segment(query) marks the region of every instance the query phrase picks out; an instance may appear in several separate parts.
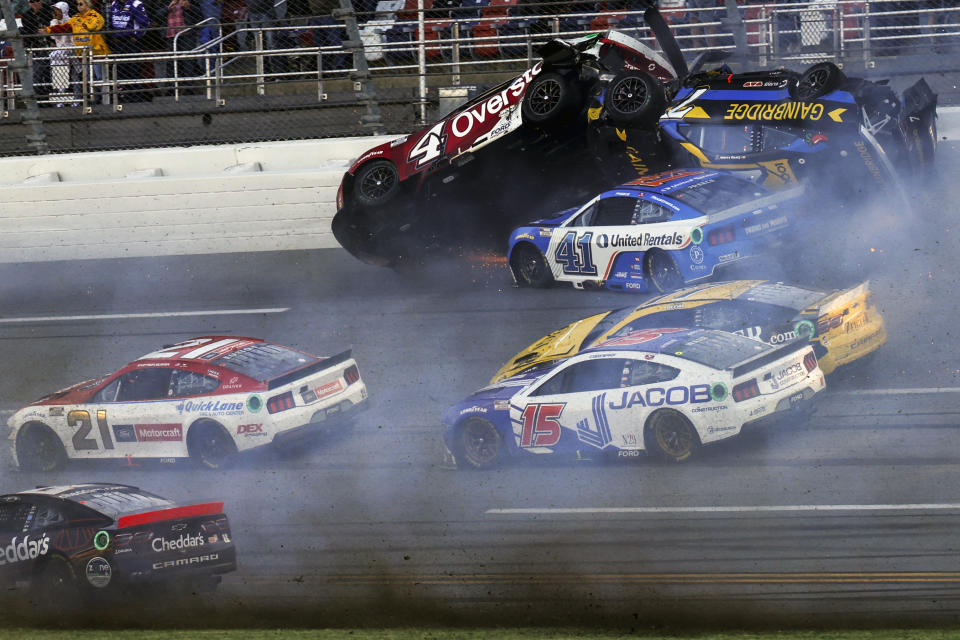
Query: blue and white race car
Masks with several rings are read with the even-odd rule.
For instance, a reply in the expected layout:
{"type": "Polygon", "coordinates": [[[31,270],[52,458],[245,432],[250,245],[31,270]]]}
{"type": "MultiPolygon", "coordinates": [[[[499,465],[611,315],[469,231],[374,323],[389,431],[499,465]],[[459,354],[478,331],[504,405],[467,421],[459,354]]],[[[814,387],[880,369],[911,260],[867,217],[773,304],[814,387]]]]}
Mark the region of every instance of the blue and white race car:
{"type": "Polygon", "coordinates": [[[700,446],[737,435],[747,426],[762,426],[793,414],[811,412],[813,396],[825,388],[824,378],[810,344],[777,347],[718,329],[645,329],[607,341],[567,359],[533,369],[480,390],[450,408],[443,416],[446,457],[462,468],[492,468],[510,455],[563,453],[579,455],[599,453],[631,458],[645,450],[679,463],[692,457],[700,446]]]}
{"type": "Polygon", "coordinates": [[[669,292],[691,282],[712,277],[718,266],[758,255],[782,238],[792,221],[794,207],[799,203],[804,189],[800,186],[775,192],[748,179],[723,171],[684,168],[641,178],[600,194],[579,208],[566,210],[553,219],[540,220],[514,230],[510,236],[508,259],[516,283],[543,288],[557,281],[566,281],[578,288],[597,286],[617,290],[669,292]]]}

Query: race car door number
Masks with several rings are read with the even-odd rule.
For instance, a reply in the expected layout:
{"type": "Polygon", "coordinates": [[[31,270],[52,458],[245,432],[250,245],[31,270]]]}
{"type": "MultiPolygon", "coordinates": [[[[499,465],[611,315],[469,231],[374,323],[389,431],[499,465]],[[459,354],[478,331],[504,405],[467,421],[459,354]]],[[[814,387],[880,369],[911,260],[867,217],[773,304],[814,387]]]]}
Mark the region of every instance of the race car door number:
{"type": "MultiPolygon", "coordinates": [[[[96,450],[100,448],[96,438],[88,437],[92,429],[91,414],[86,410],[74,410],[69,412],[67,420],[68,426],[79,427],[72,439],[74,450],[96,450]]],[[[104,449],[114,449],[114,444],[109,431],[106,416],[106,410],[97,410],[96,418],[100,435],[104,449]]]]}
{"type": "Polygon", "coordinates": [[[594,233],[589,231],[579,235],[574,231],[570,231],[562,239],[555,250],[554,255],[556,262],[563,265],[564,274],[591,275],[597,275],[597,269],[593,261],[591,244],[594,233]]]}

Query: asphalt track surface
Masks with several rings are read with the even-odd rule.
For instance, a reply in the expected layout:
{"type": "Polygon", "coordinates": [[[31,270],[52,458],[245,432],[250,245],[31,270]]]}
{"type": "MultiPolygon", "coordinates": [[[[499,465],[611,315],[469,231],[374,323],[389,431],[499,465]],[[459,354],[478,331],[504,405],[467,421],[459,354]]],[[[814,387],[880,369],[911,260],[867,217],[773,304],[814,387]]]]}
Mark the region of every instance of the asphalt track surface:
{"type": "MultiPolygon", "coordinates": [[[[960,619],[960,342],[956,325],[960,242],[954,185],[947,178],[914,188],[914,214],[877,202],[863,211],[823,211],[812,231],[767,260],[739,267],[728,277],[766,277],[825,287],[847,286],[868,278],[887,323],[890,341],[870,363],[833,379],[816,416],[805,426],[783,426],[710,447],[690,465],[665,465],[648,459],[511,465],[492,472],[461,472],[442,465],[439,416],[447,406],[482,385],[506,359],[541,335],[592,312],[631,304],[630,294],[513,288],[504,264],[475,255],[399,272],[363,265],[339,250],[158,258],[0,266],[1,416],[44,393],[111,370],[166,343],[210,333],[260,336],[324,355],[352,346],[374,403],[349,431],[287,455],[261,450],[223,473],[173,467],[75,464],[52,476],[13,471],[7,450],[0,452],[3,490],[86,481],[127,482],[178,500],[225,499],[241,564],[212,595],[188,597],[172,607],[158,594],[91,611],[79,624],[213,626],[469,624],[473,625],[580,624],[643,629],[658,625],[728,626],[957,624],[960,619]]],[[[943,144],[938,175],[958,176],[960,153],[943,144]]]]}

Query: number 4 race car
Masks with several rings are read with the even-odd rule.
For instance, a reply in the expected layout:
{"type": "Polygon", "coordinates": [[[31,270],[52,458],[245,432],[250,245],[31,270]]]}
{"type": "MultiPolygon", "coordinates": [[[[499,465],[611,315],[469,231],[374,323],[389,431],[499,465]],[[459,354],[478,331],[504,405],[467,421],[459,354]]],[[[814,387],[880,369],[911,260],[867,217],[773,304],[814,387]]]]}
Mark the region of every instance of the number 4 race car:
{"type": "Polygon", "coordinates": [[[0,576],[5,588],[26,587],[39,607],[63,609],[76,604],[86,596],[124,593],[127,587],[176,580],[184,592],[213,589],[220,581],[221,574],[236,570],[236,554],[227,517],[223,512],[223,502],[182,505],[132,486],[107,484],[80,484],[48,487],[0,496],[0,576]]]}
{"type": "Polygon", "coordinates": [[[669,292],[691,281],[711,277],[719,266],[758,255],[770,245],[781,240],[803,195],[803,187],[774,192],[745,178],[725,172],[697,169],[670,171],[639,179],[596,196],[580,208],[568,210],[553,219],[540,221],[515,229],[509,239],[508,259],[514,279],[519,284],[543,287],[560,280],[572,283],[575,287],[595,286],[618,290],[669,292]]]}
{"type": "Polygon", "coordinates": [[[367,405],[367,390],[349,350],[325,359],[255,338],[211,336],[195,338],[146,355],[111,375],[88,381],[43,397],[15,413],[9,420],[15,462],[26,471],[52,471],[60,468],[71,458],[152,458],[167,461],[189,457],[204,467],[219,468],[229,464],[239,452],[272,442],[282,444],[310,432],[340,428],[367,405]]]}
{"type": "Polygon", "coordinates": [[[813,396],[824,389],[824,379],[812,348],[804,343],[775,347],[749,338],[718,330],[669,328],[633,332],[605,342],[558,363],[550,363],[480,390],[449,409],[443,416],[446,456],[462,468],[489,468],[511,455],[608,452],[621,457],[635,457],[645,450],[679,463],[692,457],[701,445],[732,437],[746,428],[782,420],[789,413],[810,411],[813,396]]]}

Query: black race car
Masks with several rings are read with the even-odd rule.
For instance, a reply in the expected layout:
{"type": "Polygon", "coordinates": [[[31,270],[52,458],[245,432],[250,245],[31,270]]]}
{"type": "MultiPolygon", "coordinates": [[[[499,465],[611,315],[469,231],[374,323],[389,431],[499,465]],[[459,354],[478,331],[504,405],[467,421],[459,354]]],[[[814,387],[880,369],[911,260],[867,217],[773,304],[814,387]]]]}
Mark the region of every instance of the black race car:
{"type": "Polygon", "coordinates": [[[236,569],[235,551],[229,524],[221,502],[182,505],[132,486],[116,484],[80,484],[46,487],[0,496],[0,579],[7,588],[25,587],[35,603],[75,603],[90,597],[111,593],[124,593],[128,587],[141,584],[176,583],[186,590],[210,590],[219,583],[222,574],[236,569]]]}

